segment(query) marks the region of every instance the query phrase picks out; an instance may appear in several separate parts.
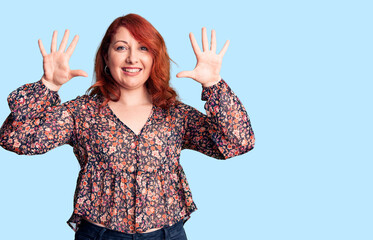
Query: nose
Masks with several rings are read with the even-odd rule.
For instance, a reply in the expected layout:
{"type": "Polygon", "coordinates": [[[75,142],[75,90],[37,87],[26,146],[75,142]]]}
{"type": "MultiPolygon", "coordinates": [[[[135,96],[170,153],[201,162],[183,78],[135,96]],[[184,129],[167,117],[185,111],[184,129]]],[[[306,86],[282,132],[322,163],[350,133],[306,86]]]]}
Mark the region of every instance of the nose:
{"type": "Polygon", "coordinates": [[[130,64],[133,64],[138,62],[138,54],[136,50],[130,49],[129,50],[128,55],[126,59],[126,62],[130,64]]]}

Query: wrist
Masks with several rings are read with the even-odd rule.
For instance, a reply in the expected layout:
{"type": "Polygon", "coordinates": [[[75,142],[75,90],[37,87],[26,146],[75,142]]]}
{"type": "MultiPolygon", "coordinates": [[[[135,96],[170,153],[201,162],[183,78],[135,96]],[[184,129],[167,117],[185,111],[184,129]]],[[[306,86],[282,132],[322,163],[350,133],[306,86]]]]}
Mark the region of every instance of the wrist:
{"type": "Polygon", "coordinates": [[[222,78],[219,76],[218,80],[213,81],[205,83],[202,83],[202,86],[205,87],[210,87],[218,83],[222,78]]]}
{"type": "Polygon", "coordinates": [[[44,75],[41,79],[42,82],[49,90],[57,92],[59,90],[61,86],[58,86],[46,80],[45,81],[44,75]]]}

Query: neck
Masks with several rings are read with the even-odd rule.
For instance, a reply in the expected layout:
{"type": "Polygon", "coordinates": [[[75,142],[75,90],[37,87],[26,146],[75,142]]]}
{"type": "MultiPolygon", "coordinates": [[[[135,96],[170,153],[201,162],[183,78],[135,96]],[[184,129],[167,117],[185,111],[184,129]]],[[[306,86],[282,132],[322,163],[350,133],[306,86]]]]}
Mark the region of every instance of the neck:
{"type": "Polygon", "coordinates": [[[152,104],[152,101],[151,96],[146,88],[144,83],[143,87],[138,88],[129,90],[130,89],[121,89],[121,96],[119,100],[118,99],[118,103],[124,106],[130,107],[133,106],[145,105],[152,104]]]}

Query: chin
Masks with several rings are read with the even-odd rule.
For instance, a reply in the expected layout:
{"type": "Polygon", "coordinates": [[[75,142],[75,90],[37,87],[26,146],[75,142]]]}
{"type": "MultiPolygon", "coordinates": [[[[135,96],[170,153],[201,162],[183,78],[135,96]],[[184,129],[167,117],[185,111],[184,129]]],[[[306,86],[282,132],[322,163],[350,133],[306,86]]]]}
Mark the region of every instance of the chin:
{"type": "Polygon", "coordinates": [[[125,89],[132,90],[133,90],[145,87],[145,82],[141,84],[137,83],[131,83],[121,84],[121,87],[125,89]]]}

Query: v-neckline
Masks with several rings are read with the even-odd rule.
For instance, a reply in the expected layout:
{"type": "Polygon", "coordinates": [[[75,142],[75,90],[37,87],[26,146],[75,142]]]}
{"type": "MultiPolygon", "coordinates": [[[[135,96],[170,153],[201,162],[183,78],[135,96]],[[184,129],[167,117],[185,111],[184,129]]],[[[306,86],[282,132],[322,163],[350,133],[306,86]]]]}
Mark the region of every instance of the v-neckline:
{"type": "Polygon", "coordinates": [[[140,130],[141,131],[137,134],[118,117],[111,108],[107,102],[106,107],[110,113],[116,120],[118,122],[131,132],[137,137],[139,137],[141,134],[143,130],[148,124],[153,115],[153,114],[155,110],[155,105],[153,104],[149,115],[145,123],[140,130]]]}

